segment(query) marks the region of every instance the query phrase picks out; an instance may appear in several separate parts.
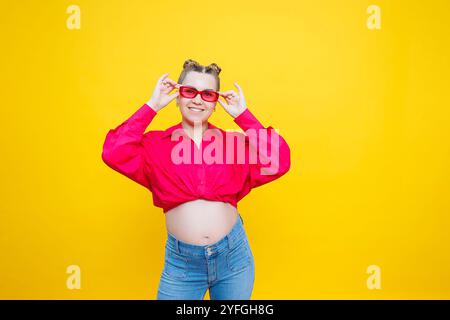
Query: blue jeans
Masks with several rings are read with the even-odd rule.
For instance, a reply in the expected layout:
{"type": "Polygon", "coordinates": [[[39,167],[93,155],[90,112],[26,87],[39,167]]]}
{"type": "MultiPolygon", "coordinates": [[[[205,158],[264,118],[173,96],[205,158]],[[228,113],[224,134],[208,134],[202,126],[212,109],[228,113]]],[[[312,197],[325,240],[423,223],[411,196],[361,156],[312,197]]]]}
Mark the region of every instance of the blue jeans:
{"type": "Polygon", "coordinates": [[[211,300],[250,300],[255,277],[254,260],[243,224],[242,217],[238,213],[238,218],[231,231],[219,241],[209,245],[196,245],[177,240],[169,231],[165,249],[165,261],[159,284],[157,296],[157,300],[202,300],[208,288],[211,300]]]}

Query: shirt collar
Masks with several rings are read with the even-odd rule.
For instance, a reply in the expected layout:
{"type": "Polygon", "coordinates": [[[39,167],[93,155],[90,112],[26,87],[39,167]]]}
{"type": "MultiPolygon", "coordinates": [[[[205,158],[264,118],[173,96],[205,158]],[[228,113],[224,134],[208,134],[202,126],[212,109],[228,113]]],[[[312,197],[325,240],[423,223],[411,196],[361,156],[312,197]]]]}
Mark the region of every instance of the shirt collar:
{"type": "MultiPolygon", "coordinates": [[[[162,135],[163,138],[171,136],[172,132],[176,130],[177,129],[183,129],[182,122],[179,122],[179,123],[170,127],[165,130],[164,131],[162,135]]],[[[206,129],[217,129],[221,131],[223,134],[223,130],[219,128],[210,122],[208,120],[208,128],[206,129]]]]}

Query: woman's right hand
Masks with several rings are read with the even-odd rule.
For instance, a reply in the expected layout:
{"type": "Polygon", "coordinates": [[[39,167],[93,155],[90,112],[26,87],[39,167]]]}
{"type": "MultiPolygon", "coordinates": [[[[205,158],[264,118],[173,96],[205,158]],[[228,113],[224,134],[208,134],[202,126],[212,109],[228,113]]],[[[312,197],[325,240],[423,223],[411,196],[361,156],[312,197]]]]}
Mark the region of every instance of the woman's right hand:
{"type": "Polygon", "coordinates": [[[153,92],[151,97],[147,104],[157,112],[168,104],[179,95],[179,92],[177,91],[171,94],[169,94],[172,90],[177,89],[182,86],[167,77],[169,73],[165,73],[164,75],[159,78],[153,92]]]}

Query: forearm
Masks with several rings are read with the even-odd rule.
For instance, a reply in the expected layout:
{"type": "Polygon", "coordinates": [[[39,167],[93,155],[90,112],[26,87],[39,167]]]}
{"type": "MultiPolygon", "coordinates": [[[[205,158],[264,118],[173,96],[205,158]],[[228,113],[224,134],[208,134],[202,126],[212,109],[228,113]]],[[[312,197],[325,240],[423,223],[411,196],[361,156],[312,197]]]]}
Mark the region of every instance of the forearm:
{"type": "Polygon", "coordinates": [[[126,159],[139,151],[140,145],[146,129],[156,115],[156,111],[146,104],[145,104],[140,108],[130,117],[118,126],[107,133],[103,147],[103,158],[106,162],[115,163],[126,161],[126,159]]]}

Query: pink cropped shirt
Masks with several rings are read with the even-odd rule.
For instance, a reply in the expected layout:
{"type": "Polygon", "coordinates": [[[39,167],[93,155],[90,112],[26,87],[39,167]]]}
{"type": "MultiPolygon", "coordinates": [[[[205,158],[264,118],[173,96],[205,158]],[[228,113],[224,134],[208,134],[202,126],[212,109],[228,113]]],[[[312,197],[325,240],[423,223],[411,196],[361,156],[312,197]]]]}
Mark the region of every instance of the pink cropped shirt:
{"type": "Polygon", "coordinates": [[[102,159],[111,168],[147,188],[153,194],[153,204],[163,209],[163,213],[185,202],[198,199],[227,202],[237,208],[237,203],[254,188],[274,180],[285,174],[290,169],[290,148],[282,136],[270,126],[266,128],[258,121],[248,108],[236,117],[233,121],[245,132],[225,131],[209,122],[199,147],[185,132],[181,122],[164,130],[155,130],[145,131],[157,112],[145,103],[129,118],[114,129],[110,129],[103,144],[102,159]]]}

